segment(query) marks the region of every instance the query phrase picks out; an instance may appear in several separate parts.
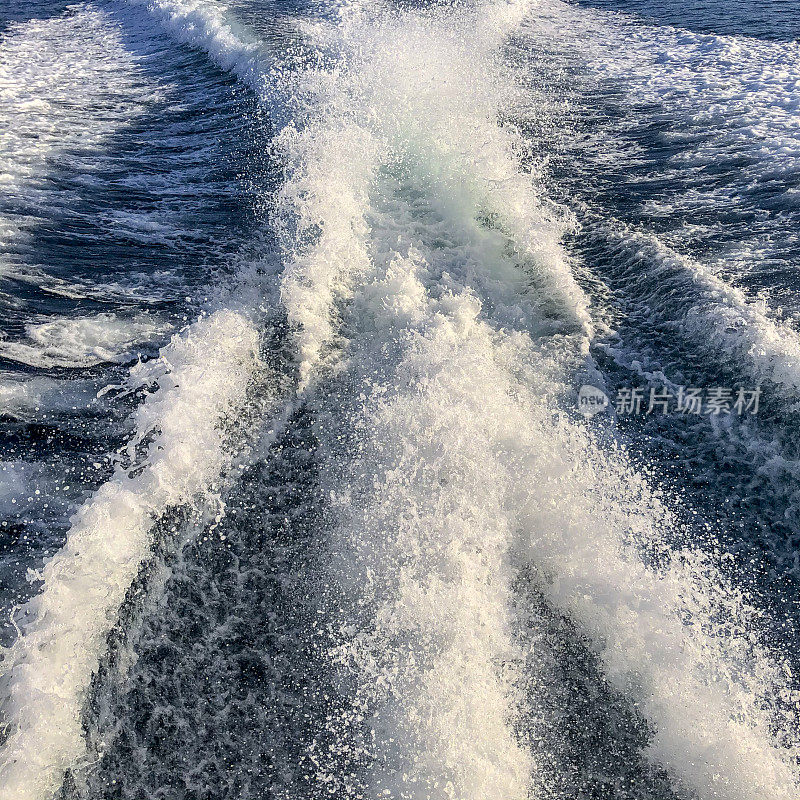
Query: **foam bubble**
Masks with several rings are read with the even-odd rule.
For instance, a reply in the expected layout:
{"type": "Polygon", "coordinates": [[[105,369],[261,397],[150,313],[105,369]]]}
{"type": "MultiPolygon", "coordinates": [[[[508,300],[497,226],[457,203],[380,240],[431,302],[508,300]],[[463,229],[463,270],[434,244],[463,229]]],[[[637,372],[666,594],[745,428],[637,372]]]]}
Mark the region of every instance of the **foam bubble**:
{"type": "Polygon", "coordinates": [[[38,367],[85,367],[103,363],[125,363],[136,359],[144,346],[152,345],[167,336],[172,327],[168,322],[153,315],[141,314],[129,318],[113,313],[105,313],[90,317],[57,319],[46,322],[26,324],[25,329],[29,341],[14,342],[0,341],[0,356],[22,363],[38,367]]]}

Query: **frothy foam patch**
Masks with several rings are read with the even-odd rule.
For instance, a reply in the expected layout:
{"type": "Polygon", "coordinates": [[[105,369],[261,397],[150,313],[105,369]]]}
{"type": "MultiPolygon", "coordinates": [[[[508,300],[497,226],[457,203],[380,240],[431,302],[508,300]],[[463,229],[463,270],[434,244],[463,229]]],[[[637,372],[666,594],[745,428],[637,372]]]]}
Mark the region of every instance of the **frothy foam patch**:
{"type": "MultiPolygon", "coordinates": [[[[337,524],[332,539],[332,574],[353,617],[342,625],[342,646],[333,654],[351,683],[371,743],[368,793],[404,796],[523,797],[537,780],[536,766],[513,735],[515,646],[511,639],[510,587],[518,566],[532,560],[554,605],[570,613],[595,642],[611,683],[635,701],[654,727],[650,754],[682,784],[706,798],[791,798],[796,790],[791,753],[772,739],[772,714],[780,715],[784,676],[753,643],[753,615],[700,558],[663,556],[669,564],[658,573],[643,566],[630,540],[656,549],[671,521],[668,511],[617,454],[603,455],[581,427],[555,409],[564,387],[554,379],[565,340],[531,340],[547,310],[532,299],[513,332],[492,327],[495,316],[508,302],[509,261],[528,266],[532,285],[553,288],[561,318],[580,318],[582,306],[565,274],[544,209],[535,205],[509,151],[510,136],[496,126],[497,106],[481,102],[494,65],[488,56],[503,38],[484,38],[486,18],[367,14],[363,5],[343,28],[343,52],[356,51],[341,82],[332,84],[326,105],[347,120],[355,118],[380,145],[369,209],[359,210],[349,197],[341,212],[314,183],[316,163],[305,164],[306,191],[296,193],[296,215],[321,231],[312,246],[334,247],[333,258],[348,265],[355,219],[370,222],[357,230],[358,272],[330,268],[332,258],[307,258],[289,274],[284,301],[300,326],[300,343],[323,321],[323,343],[333,328],[348,339],[342,394],[334,394],[323,420],[349,412],[352,430],[319,429],[328,454],[325,466],[337,524]],[[518,244],[520,227],[536,215],[538,251],[514,246],[504,253],[489,246],[507,230],[518,244]],[[316,309],[316,285],[338,287],[343,279],[350,284],[316,309]],[[393,171],[401,173],[394,202],[377,202],[393,171]]],[[[311,125],[303,131],[306,154],[320,146],[328,129],[311,125]]],[[[354,721],[333,718],[330,728],[343,733],[354,721]]]]}
{"type": "Polygon", "coordinates": [[[75,319],[61,319],[40,323],[29,323],[25,328],[29,341],[16,342],[0,341],[0,356],[35,367],[87,367],[102,363],[125,363],[136,359],[144,346],[153,344],[166,337],[172,328],[168,322],[153,315],[143,314],[128,318],[112,313],[103,313],[95,316],[75,319]]]}
{"type": "Polygon", "coordinates": [[[362,392],[346,401],[334,394],[332,404],[353,427],[346,436],[320,429],[321,442],[328,450],[323,486],[330,492],[337,525],[331,543],[332,571],[359,623],[342,626],[343,643],[333,657],[355,688],[355,705],[364,715],[372,761],[367,793],[404,797],[525,798],[535,777],[534,760],[517,741],[511,723],[517,698],[513,689],[518,653],[513,642],[508,548],[514,534],[502,512],[504,484],[485,479],[498,468],[492,441],[496,419],[485,416],[491,405],[474,401],[486,391],[482,382],[491,363],[491,351],[477,352],[463,339],[481,306],[475,298],[446,297],[431,303],[416,271],[425,265],[397,257],[382,280],[368,285],[360,296],[361,324],[377,319],[377,328],[362,328],[351,346],[351,379],[362,392]],[[387,375],[385,352],[394,352],[404,342],[408,357],[387,375]]]}
{"type": "Polygon", "coordinates": [[[135,421],[139,440],[149,439],[143,468],[129,473],[122,468],[75,514],[65,547],[41,569],[42,591],[23,608],[17,620],[24,634],[4,654],[2,669],[3,705],[8,735],[0,755],[1,797],[10,800],[42,799],[57,790],[65,770],[86,755],[81,721],[82,704],[113,621],[129,587],[150,552],[152,523],[170,507],[192,502],[197,495],[207,491],[226,463],[224,429],[241,401],[257,364],[258,335],[247,317],[235,311],[220,311],[203,318],[172,340],[158,360],[137,366],[133,380],[157,384],[157,389],[138,410],[135,421]]]}
{"type": "MultiPolygon", "coordinates": [[[[666,153],[665,165],[679,175],[698,167],[735,164],[732,187],[713,180],[695,183],[695,191],[660,205],[664,214],[699,212],[714,206],[725,198],[736,204],[736,194],[771,182],[788,190],[800,164],[800,130],[797,123],[798,100],[796,91],[799,49],[797,42],[776,42],[744,37],[699,34],[669,26],[651,26],[622,14],[600,11],[555,0],[543,0],[525,27],[525,35],[550,41],[562,58],[568,42],[569,58],[579,58],[583,65],[581,80],[587,89],[603,92],[614,86],[623,111],[642,111],[620,118],[621,129],[613,125],[598,131],[582,144],[608,163],[635,164],[637,152],[624,127],[657,122],[665,127],[665,143],[677,145],[666,153]]],[[[657,204],[650,208],[659,217],[657,204]]]]}
{"type": "Polygon", "coordinates": [[[427,190],[435,186],[433,208],[449,225],[497,228],[496,281],[511,280],[517,266],[536,287],[525,299],[564,328],[591,329],[586,299],[574,280],[558,242],[564,222],[545,206],[533,188],[535,176],[521,172],[516,154],[521,141],[512,129],[498,126],[498,116],[510,87],[497,59],[497,49],[517,21],[526,4],[511,4],[454,15],[443,22],[434,16],[397,15],[390,11],[370,11],[366,5],[343,8],[338,40],[327,26],[308,29],[322,50],[339,58],[329,73],[315,69],[291,79],[305,90],[308,105],[301,107],[301,125],[286,127],[276,144],[286,163],[288,176],[277,205],[284,224],[283,249],[292,255],[282,292],[290,319],[295,325],[303,381],[307,381],[336,335],[338,307],[351,295],[354,282],[368,269],[365,241],[371,225],[381,225],[374,215],[366,216],[374,199],[370,197],[378,173],[410,170],[427,190]]]}
{"type": "Polygon", "coordinates": [[[126,124],[154,97],[138,75],[136,57],[127,50],[117,29],[106,14],[94,7],[77,4],[70,14],[13,25],[5,33],[0,49],[0,96],[4,101],[5,132],[0,163],[0,183],[6,191],[19,190],[23,184],[38,176],[49,157],[72,145],[90,148],[102,145],[104,138],[120,124],[126,124]],[[105,107],[89,121],[85,108],[100,104],[105,107]]]}
{"type": "Polygon", "coordinates": [[[11,373],[0,372],[0,407],[7,413],[27,416],[42,410],[49,412],[64,412],[87,406],[95,399],[98,388],[95,383],[83,380],[67,381],[48,378],[27,378],[11,373]]]}

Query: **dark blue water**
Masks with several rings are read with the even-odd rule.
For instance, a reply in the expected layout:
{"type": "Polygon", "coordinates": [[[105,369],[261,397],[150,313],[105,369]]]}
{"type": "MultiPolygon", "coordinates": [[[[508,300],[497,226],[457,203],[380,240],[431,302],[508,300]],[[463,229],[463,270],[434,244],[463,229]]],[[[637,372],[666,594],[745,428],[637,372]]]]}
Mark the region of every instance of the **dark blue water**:
{"type": "Polygon", "coordinates": [[[581,0],[588,6],[634,15],[647,22],[672,25],[701,33],[731,35],[743,35],[778,41],[792,41],[800,39],[800,24],[797,0],[751,0],[732,2],[724,0],[672,0],[668,2],[657,2],[650,0],[581,0]]]}

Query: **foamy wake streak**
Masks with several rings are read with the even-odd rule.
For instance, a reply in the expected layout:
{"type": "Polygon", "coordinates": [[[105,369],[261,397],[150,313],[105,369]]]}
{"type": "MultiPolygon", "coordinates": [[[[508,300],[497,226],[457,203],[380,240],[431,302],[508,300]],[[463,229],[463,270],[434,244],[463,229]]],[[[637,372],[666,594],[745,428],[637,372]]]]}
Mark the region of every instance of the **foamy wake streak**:
{"type": "MultiPolygon", "coordinates": [[[[159,359],[133,369],[130,385],[150,384],[154,390],[136,412],[134,445],[146,451],[134,470],[121,469],[76,513],[64,547],[35,576],[43,582],[41,592],[16,614],[21,636],[3,654],[0,681],[5,738],[0,755],[0,799],[34,800],[51,796],[60,787],[65,771],[87,758],[82,711],[93,675],[106,648],[106,639],[132,583],[152,551],[151,526],[172,507],[193,503],[209,491],[227,466],[230,453],[226,438],[242,421],[236,419],[255,376],[261,373],[258,330],[249,315],[229,307],[200,318],[162,350],[159,359]]],[[[259,90],[270,61],[256,42],[234,26],[219,7],[207,2],[155,2],[148,2],[149,12],[180,40],[205,49],[217,64],[259,90]]],[[[62,22],[81,26],[88,10],[62,22]]]]}
{"type": "MultiPolygon", "coordinates": [[[[326,76],[308,73],[309,105],[278,138],[288,177],[279,199],[287,268],[280,295],[293,331],[303,388],[319,408],[323,479],[335,518],[329,572],[353,615],[333,656],[350,675],[361,724],[371,727],[369,796],[521,800],[537,783],[539,770],[516,736],[514,720],[519,705],[538,701],[521,696],[512,587],[521,567],[535,562],[551,602],[570,613],[595,642],[612,684],[632,697],[655,727],[651,755],[705,800],[787,800],[797,795],[788,752],[773,744],[771,699],[782,690],[782,676],[750,641],[753,633],[746,607],[719,590],[716,575],[677,561],[657,574],[643,567],[627,542],[657,543],[670,516],[619,456],[602,454],[581,426],[556,410],[566,363],[584,349],[591,328],[584,300],[558,247],[561,222],[540,202],[514,156],[519,139],[496,120],[510,86],[496,53],[526,5],[499,3],[422,15],[358,7],[353,16],[343,11],[339,43],[342,66],[326,76]],[[336,364],[339,377],[327,394],[318,379],[336,364]],[[348,435],[323,421],[342,417],[348,435]]],[[[31,603],[26,635],[15,644],[6,678],[14,727],[3,753],[4,798],[37,798],[56,788],[64,769],[84,755],[80,707],[110,624],[149,547],[148,529],[153,516],[204,491],[226,464],[219,423],[237,406],[255,367],[255,332],[243,315],[219,311],[176,339],[164,355],[174,369],[157,376],[161,387],[139,411],[140,433],[156,428],[145,470],[133,477],[120,472],[78,515],[66,549],[44,567],[44,592],[31,603]]],[[[248,82],[259,82],[255,50],[208,3],[153,2],[180,36],[209,52],[248,82]]]]}
{"type": "Polygon", "coordinates": [[[800,336],[792,326],[777,320],[764,301],[748,298],[743,291],[720,278],[710,269],[688,257],[677,254],[651,235],[630,231],[621,226],[619,230],[601,231],[607,236],[618,257],[618,271],[622,276],[633,279],[636,293],[653,308],[665,307],[671,318],[681,322],[679,333],[720,358],[729,359],[745,370],[758,382],[769,381],[788,398],[794,400],[800,387],[800,336]],[[639,278],[644,263],[648,275],[646,283],[639,278]],[[685,298],[682,304],[674,304],[673,295],[685,298]],[[669,295],[663,290],[670,286],[669,295]]]}
{"type": "Polygon", "coordinates": [[[338,524],[332,543],[334,575],[371,621],[344,635],[336,659],[356,677],[358,699],[373,736],[373,793],[402,797],[523,798],[541,780],[535,764],[514,737],[514,707],[529,703],[546,721],[549,708],[517,694],[519,653],[511,633],[518,623],[511,610],[511,587],[519,569],[531,561],[541,574],[544,592],[594,640],[611,684],[631,698],[654,727],[650,756],[701,798],[793,798],[797,790],[790,751],[772,739],[773,723],[791,732],[794,719],[780,719],[786,676],[753,643],[752,614],[702,559],[674,557],[659,574],[643,566],[630,542],[658,543],[671,517],[620,457],[602,455],[582,428],[554,411],[546,393],[556,394],[547,353],[524,333],[500,334],[481,319],[486,309],[467,287],[432,300],[437,287],[420,255],[398,255],[358,300],[363,328],[354,344],[351,377],[362,375],[348,450],[322,429],[321,437],[330,454],[326,476],[338,524]]]}
{"type": "Polygon", "coordinates": [[[133,7],[144,7],[163,29],[178,41],[201,50],[218,66],[234,75],[257,92],[263,90],[273,62],[268,52],[257,39],[244,27],[236,23],[235,18],[228,14],[225,5],[211,0],[126,0],[133,7]]]}
{"type": "MultiPolygon", "coordinates": [[[[499,82],[492,80],[497,48],[518,19],[519,6],[492,5],[470,12],[428,18],[360,6],[343,10],[338,42],[328,28],[310,29],[344,64],[322,86],[301,128],[289,128],[278,138],[289,176],[278,203],[287,222],[282,242],[290,259],[282,284],[282,300],[295,331],[302,386],[309,387],[324,366],[336,363],[356,380],[382,366],[360,352],[360,341],[390,348],[406,317],[427,300],[392,249],[417,225],[425,236],[428,212],[442,222],[442,235],[468,239],[486,229],[484,256],[492,265],[480,275],[499,315],[516,320],[522,316],[539,330],[585,333],[589,325],[584,301],[556,244],[561,224],[546,214],[514,159],[515,134],[497,127],[499,82]],[[421,200],[398,209],[390,187],[409,171],[418,181],[406,187],[421,200]],[[381,335],[359,329],[372,311],[380,315],[381,335]],[[524,295],[527,281],[512,266],[521,263],[540,292],[524,295]],[[393,265],[382,284],[374,278],[387,256],[393,265]],[[412,298],[391,291],[410,286],[412,298]]],[[[421,411],[415,395],[402,410],[394,407],[344,437],[339,426],[319,431],[328,456],[328,489],[343,518],[331,542],[335,581],[345,587],[341,606],[373,610],[373,621],[335,652],[335,660],[352,671],[353,706],[365,710],[360,722],[372,727],[371,770],[366,780],[368,796],[525,798],[532,774],[531,757],[517,743],[511,722],[514,712],[512,664],[518,656],[511,635],[509,574],[503,563],[510,532],[506,519],[489,529],[481,512],[499,500],[484,483],[481,469],[472,469],[457,497],[429,475],[415,440],[403,439],[404,427],[419,412],[434,424],[449,402],[444,396],[421,411]],[[356,441],[368,448],[376,440],[403,460],[374,470],[348,447],[356,441]],[[407,509],[409,485],[420,487],[407,509]],[[500,675],[501,662],[508,662],[508,675],[500,675]],[[392,525],[402,519],[398,540],[392,525]]],[[[450,433],[460,411],[480,429],[480,411],[454,403],[444,424],[431,431],[430,448],[454,449],[440,437],[450,433]]],[[[471,453],[453,452],[450,474],[481,464],[486,435],[480,434],[471,453]]],[[[336,764],[355,759],[345,734],[358,720],[335,718],[328,723],[341,747],[336,764]]],[[[352,396],[337,399],[324,417],[346,420],[352,396]]],[[[347,779],[331,774],[332,785],[347,779]]]]}
{"type": "MultiPolygon", "coordinates": [[[[348,65],[331,83],[323,116],[303,132],[299,153],[325,152],[332,120],[348,131],[347,141],[368,141],[378,146],[354,151],[356,183],[347,178],[342,213],[321,181],[333,173],[304,168],[303,190],[291,195],[295,216],[319,232],[288,274],[283,299],[313,366],[334,336],[348,335],[347,355],[320,419],[344,418],[348,433],[322,423],[323,479],[336,521],[331,543],[331,575],[353,613],[334,657],[353,683],[357,722],[368,727],[369,796],[491,798],[524,797],[540,776],[514,732],[518,677],[511,588],[521,566],[533,562],[554,605],[572,616],[594,641],[612,685],[632,698],[655,728],[649,753],[684,786],[705,798],[794,798],[793,751],[772,737],[773,724],[789,735],[794,721],[780,718],[786,694],[784,673],[758,648],[752,613],[700,557],[670,556],[658,573],[643,566],[635,546],[657,547],[672,523],[668,511],[627,466],[623,454],[603,454],[581,426],[557,411],[566,351],[580,351],[588,329],[584,302],[556,245],[560,226],[539,203],[513,157],[515,137],[495,121],[503,95],[495,53],[505,30],[493,14],[500,5],[440,14],[359,13],[342,28],[348,65]],[[315,308],[322,286],[327,300],[315,308]]],[[[346,759],[352,719],[331,719],[346,759]]]]}
{"type": "MultiPolygon", "coordinates": [[[[516,738],[512,719],[521,698],[514,690],[520,653],[514,643],[509,545],[515,538],[511,521],[503,511],[507,483],[497,478],[507,470],[494,443],[503,425],[491,405],[480,402],[482,377],[491,378],[493,351],[474,347],[468,336],[481,305],[474,297],[449,296],[433,303],[415,271],[425,266],[398,256],[381,279],[369,283],[358,299],[362,328],[353,347],[351,373],[363,400],[347,403],[334,394],[334,402],[353,425],[346,446],[322,431],[323,452],[328,452],[322,485],[330,494],[337,524],[331,542],[332,575],[354,608],[355,630],[344,626],[334,660],[353,683],[354,705],[371,734],[367,737],[371,768],[367,778],[368,796],[521,800],[526,797],[536,772],[532,758],[516,738]],[[407,350],[397,369],[385,353],[407,350]]],[[[330,728],[353,725],[353,719],[333,719],[330,728]]]]}
{"type": "MultiPolygon", "coordinates": [[[[65,772],[87,758],[82,712],[88,689],[125,596],[152,549],[151,527],[169,508],[190,503],[208,491],[229,462],[224,431],[237,428],[233,416],[241,410],[252,378],[263,369],[258,358],[258,332],[247,314],[223,309],[195,323],[163,350],[158,361],[136,369],[130,381],[158,384],[136,415],[137,441],[148,443],[142,465],[131,473],[121,469],[74,517],[65,547],[41,569],[42,592],[21,610],[21,637],[4,654],[1,684],[7,735],[0,756],[0,799],[39,800],[58,790],[65,772]]],[[[358,215],[365,205],[357,174],[347,164],[370,141],[356,132],[349,142],[339,119],[317,122],[329,135],[307,136],[290,126],[281,139],[288,169],[283,203],[292,205],[291,194],[309,184],[330,187],[326,194],[317,191],[309,208],[318,207],[311,218],[300,213],[287,227],[284,244],[304,236],[319,218],[333,219],[333,207],[344,209],[349,184],[354,218],[324,234],[311,252],[286,250],[290,265],[284,284],[290,321],[295,327],[302,390],[334,335],[331,306],[358,256],[358,215]],[[304,264],[328,267],[328,275],[303,287],[304,264]],[[353,228],[351,250],[341,247],[346,229],[353,228]],[[337,237],[339,256],[325,241],[337,237]]],[[[146,3],[149,12],[179,40],[206,51],[213,61],[251,86],[268,102],[267,74],[273,63],[260,44],[214,3],[153,0],[146,3]]],[[[243,293],[253,308],[276,302],[278,297],[257,297],[256,287],[265,285],[259,275],[243,276],[243,293]]],[[[284,424],[292,402],[286,398],[286,409],[274,421],[284,424]]],[[[369,176],[371,160],[364,158],[364,174],[369,176]]],[[[283,87],[274,87],[275,95],[282,96],[283,87]]]]}
{"type": "Polygon", "coordinates": [[[168,508],[192,502],[198,495],[208,491],[226,464],[225,431],[228,418],[241,403],[257,364],[258,335],[251,322],[239,312],[224,309],[203,318],[172,339],[158,360],[139,366],[131,379],[158,386],[138,410],[135,421],[139,440],[149,440],[144,468],[129,472],[121,468],[75,515],[65,546],[37,574],[44,588],[18,615],[22,636],[4,653],[2,691],[8,737],[0,754],[0,797],[10,800],[37,800],[57,791],[65,771],[87,753],[82,727],[82,709],[90,682],[125,595],[152,548],[151,526],[168,508]]]}

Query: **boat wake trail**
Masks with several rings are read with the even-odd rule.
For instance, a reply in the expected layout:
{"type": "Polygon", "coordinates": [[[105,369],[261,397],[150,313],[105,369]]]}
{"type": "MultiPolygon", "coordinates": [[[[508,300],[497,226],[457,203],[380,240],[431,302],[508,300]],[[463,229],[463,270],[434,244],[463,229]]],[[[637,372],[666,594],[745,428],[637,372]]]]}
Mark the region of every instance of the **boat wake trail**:
{"type": "Polygon", "coordinates": [[[265,282],[257,265],[243,273],[239,303],[200,318],[141,371],[154,386],[136,417],[143,461],[119,473],[76,515],[67,545],[42,571],[43,591],[23,610],[22,635],[7,654],[3,685],[9,732],[0,759],[6,798],[46,798],[73,767],[73,792],[90,796],[155,794],[159,779],[199,797],[243,796],[496,799],[576,796],[552,771],[576,740],[553,711],[571,652],[583,652],[598,665],[596,698],[612,690],[642,724],[640,786],[615,796],[648,797],[647,780],[661,774],[662,796],[758,800],[796,797],[796,700],[786,666],[760,642],[758,615],[699,552],[674,549],[678,524],[665,498],[631,467],[624,451],[571,412],[575,379],[591,373],[592,312],[560,243],[571,220],[550,202],[518,131],[503,121],[519,81],[504,57],[504,43],[537,4],[497,2],[415,9],[393,4],[346,3],[326,19],[297,18],[303,46],[288,54],[269,53],[215,4],[158,0],[149,6],[180,40],[210,53],[281,114],[272,147],[284,173],[267,223],[279,246],[281,269],[265,282]],[[243,430],[266,443],[248,454],[247,476],[227,478],[219,557],[203,558],[200,538],[178,559],[127,645],[141,659],[96,687],[92,708],[84,707],[110,631],[152,546],[150,526],[172,508],[196,503],[234,463],[232,439],[243,430]],[[229,677],[218,687],[252,715],[218,710],[198,681],[202,663],[229,677]],[[271,382],[265,338],[288,349],[290,380],[271,382]],[[556,619],[568,620],[573,647],[555,655],[542,645],[556,619]],[[163,777],[163,741],[168,736],[185,767],[181,780],[163,777]],[[266,406],[255,400],[253,386],[278,385],[266,406]],[[278,612],[297,627],[276,635],[278,612]],[[169,717],[178,733],[153,733],[169,717]],[[214,724],[196,722],[204,702],[214,724]]]}
{"type": "Polygon", "coordinates": [[[211,489],[226,461],[222,427],[240,404],[257,364],[258,337],[245,316],[226,309],[201,320],[167,346],[159,359],[135,371],[132,376],[156,390],[137,411],[137,439],[129,443],[133,454],[140,445],[145,449],[144,462],[123,467],[75,514],[65,547],[34,578],[43,582],[42,591],[18,614],[22,634],[5,655],[2,680],[8,724],[2,764],[3,795],[10,798],[45,797],[59,784],[65,769],[85,754],[81,709],[107,635],[128,590],[151,549],[150,528],[170,507],[185,505],[211,489]]]}

